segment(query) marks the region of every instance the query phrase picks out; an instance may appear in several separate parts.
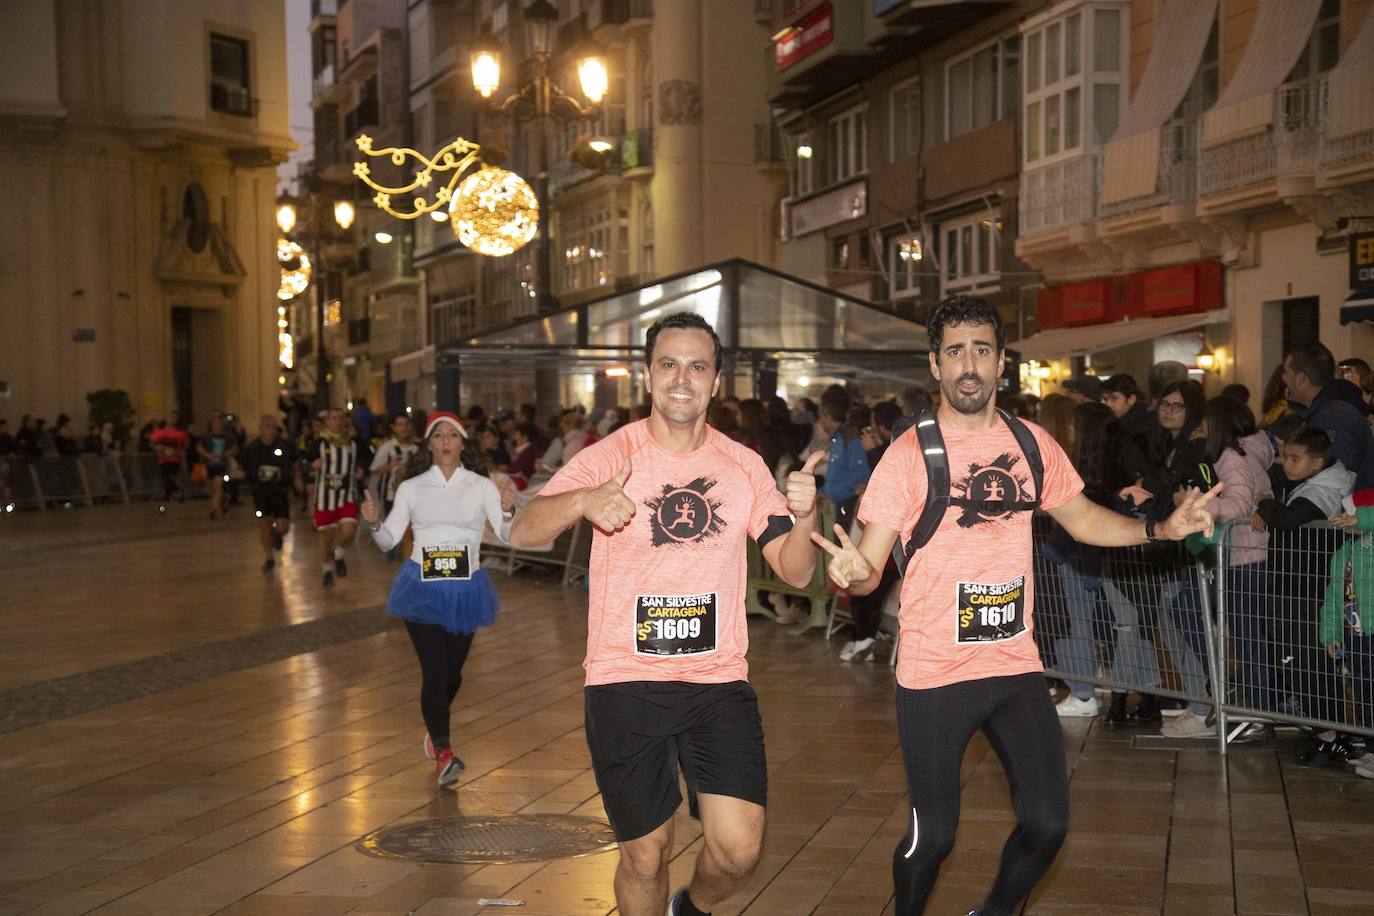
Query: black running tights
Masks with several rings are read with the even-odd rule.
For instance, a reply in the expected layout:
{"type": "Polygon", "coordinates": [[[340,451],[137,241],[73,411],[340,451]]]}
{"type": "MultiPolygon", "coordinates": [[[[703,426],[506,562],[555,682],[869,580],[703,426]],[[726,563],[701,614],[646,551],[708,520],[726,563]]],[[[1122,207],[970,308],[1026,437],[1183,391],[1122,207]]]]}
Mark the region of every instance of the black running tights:
{"type": "Polygon", "coordinates": [[[1068,819],[1067,777],[1060,726],[1041,673],[974,680],[925,690],[897,689],[898,727],[913,815],[907,833],[894,854],[894,878],[898,916],[922,914],[941,865],[953,846],[960,813],[960,773],[964,752],[975,730],[981,728],[1006,769],[1017,823],[1004,847],[996,880],[982,907],[986,916],[1010,916],[1051,864],[1065,837],[1068,819]]]}
{"type": "Polygon", "coordinates": [[[428,732],[436,748],[450,747],[450,707],[460,688],[462,679],[461,671],[471,646],[474,634],[452,634],[439,625],[420,623],[406,620],[405,625],[420,663],[422,678],[420,701],[422,715],[428,732]]]}

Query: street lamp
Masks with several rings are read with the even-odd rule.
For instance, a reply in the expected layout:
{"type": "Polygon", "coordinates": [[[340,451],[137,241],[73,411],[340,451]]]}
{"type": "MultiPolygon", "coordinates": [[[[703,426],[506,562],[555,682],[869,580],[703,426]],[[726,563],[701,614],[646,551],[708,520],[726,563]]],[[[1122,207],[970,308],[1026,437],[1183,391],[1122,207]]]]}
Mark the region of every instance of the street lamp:
{"type": "MultiPolygon", "coordinates": [[[[503,101],[495,102],[492,97],[500,86],[500,52],[487,39],[478,43],[470,57],[473,86],[487,103],[488,110],[494,114],[510,113],[516,121],[534,121],[538,162],[535,193],[539,206],[548,208],[548,169],[547,131],[550,118],[562,122],[593,120],[599,116],[608,86],[606,62],[598,55],[590,54],[579,60],[577,69],[583,95],[589,102],[585,105],[559,87],[550,76],[554,31],[558,18],[557,9],[547,0],[536,0],[524,9],[524,17],[531,55],[528,79],[503,101]]],[[[551,252],[547,227],[540,234],[536,268],[540,311],[550,311],[553,306],[551,252]]]]}
{"type": "MultiPolygon", "coordinates": [[[[283,282],[279,297],[286,301],[304,293],[311,284],[315,287],[315,353],[316,375],[314,400],[316,412],[329,407],[328,364],[324,341],[325,303],[322,279],[320,249],[322,238],[326,238],[325,214],[331,210],[335,224],[346,231],[353,223],[357,211],[349,200],[330,201],[318,185],[317,176],[310,174],[305,176],[308,191],[299,199],[281,198],[276,211],[276,221],[284,236],[278,243],[278,257],[283,263],[283,282]],[[309,246],[309,254],[305,254],[305,246],[309,246]],[[293,230],[299,241],[292,238],[293,230]]],[[[279,353],[290,353],[294,362],[294,341],[282,326],[284,319],[284,306],[279,312],[279,353]]]]}

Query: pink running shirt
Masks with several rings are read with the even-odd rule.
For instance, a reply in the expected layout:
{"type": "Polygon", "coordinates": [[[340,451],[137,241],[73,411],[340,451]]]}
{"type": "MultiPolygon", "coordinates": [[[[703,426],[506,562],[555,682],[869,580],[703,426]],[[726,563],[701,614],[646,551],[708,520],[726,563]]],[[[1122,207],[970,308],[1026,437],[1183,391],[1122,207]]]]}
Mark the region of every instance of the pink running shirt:
{"type": "MultiPolygon", "coordinates": [[[[941,427],[951,474],[951,505],[931,541],[913,555],[902,584],[899,615],[900,639],[897,667],[897,683],[909,689],[927,689],[970,680],[1043,671],[1033,636],[1032,512],[1003,512],[980,501],[1029,501],[1034,498],[1032,475],[1011,431],[999,417],[994,427],[977,431],[941,427]]],[[[896,529],[905,545],[924,506],[926,491],[925,465],[913,427],[890,446],[873,473],[857,514],[861,522],[896,529]]],[[[1065,452],[1042,427],[1026,422],[1038,443],[1044,467],[1042,509],[1057,509],[1072,500],[1084,487],[1065,452]]]]}
{"type": "Polygon", "coordinates": [[[656,445],[646,420],[629,424],[607,438],[581,450],[543,488],[540,497],[600,485],[620,471],[628,457],[633,467],[624,492],[636,504],[636,515],[626,527],[611,535],[595,530],[591,550],[586,684],[593,685],[634,681],[678,681],[696,683],[722,683],[748,679],[746,618],[747,538],[759,538],[767,529],[770,516],[788,516],[785,500],[759,455],[708,426],[705,444],[689,454],[673,454],[656,445]]]}

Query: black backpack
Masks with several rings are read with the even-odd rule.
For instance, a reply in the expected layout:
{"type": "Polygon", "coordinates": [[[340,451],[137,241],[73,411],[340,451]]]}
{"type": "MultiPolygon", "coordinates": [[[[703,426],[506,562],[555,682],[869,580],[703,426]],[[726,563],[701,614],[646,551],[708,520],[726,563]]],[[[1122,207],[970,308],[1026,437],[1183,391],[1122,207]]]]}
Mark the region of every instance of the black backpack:
{"type": "MultiPolygon", "coordinates": [[[[915,551],[925,546],[935,534],[951,503],[951,479],[949,461],[935,415],[928,409],[924,409],[913,418],[908,417],[898,421],[893,430],[893,442],[913,424],[918,444],[923,456],[927,479],[927,495],[923,509],[913,529],[912,536],[903,547],[900,534],[891,551],[900,574],[904,576],[908,564],[915,551]]],[[[1000,506],[1008,511],[1032,511],[1040,506],[1044,471],[1043,462],[1038,445],[1031,431],[1021,420],[998,407],[997,413],[1012,432],[1031,472],[1035,495],[1032,501],[1009,502],[1000,506]]]]}

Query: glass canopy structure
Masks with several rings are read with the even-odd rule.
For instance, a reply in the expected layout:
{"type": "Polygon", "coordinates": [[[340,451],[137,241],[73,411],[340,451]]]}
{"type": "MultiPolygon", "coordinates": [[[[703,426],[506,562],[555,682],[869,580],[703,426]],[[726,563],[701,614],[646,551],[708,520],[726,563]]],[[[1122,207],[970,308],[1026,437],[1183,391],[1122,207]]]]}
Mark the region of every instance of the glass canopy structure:
{"type": "Polygon", "coordinates": [[[440,367],[456,370],[460,402],[493,408],[556,398],[562,405],[613,406],[641,398],[644,333],[661,316],[682,311],[698,314],[715,327],[724,347],[724,393],[740,396],[818,397],[822,389],[835,382],[855,385],[867,395],[883,395],[911,384],[930,385],[925,328],[863,301],[746,260],[734,259],[624,290],[448,346],[436,355],[440,367]]]}

